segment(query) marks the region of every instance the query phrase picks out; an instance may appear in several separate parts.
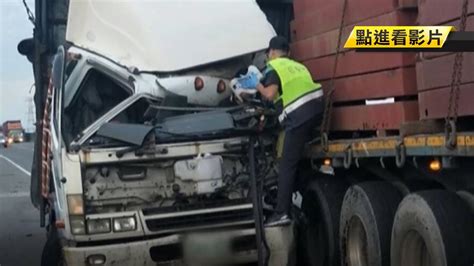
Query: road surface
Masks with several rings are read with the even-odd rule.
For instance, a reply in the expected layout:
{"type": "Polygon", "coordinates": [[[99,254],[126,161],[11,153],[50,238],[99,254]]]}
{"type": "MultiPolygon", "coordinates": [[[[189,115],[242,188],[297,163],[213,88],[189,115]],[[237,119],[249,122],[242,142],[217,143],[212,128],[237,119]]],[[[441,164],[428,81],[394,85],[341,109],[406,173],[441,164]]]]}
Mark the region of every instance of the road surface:
{"type": "Polygon", "coordinates": [[[39,211],[32,206],[29,195],[30,181],[30,171],[33,153],[33,143],[23,143],[19,144],[13,144],[6,149],[0,146],[0,250],[0,266],[31,266],[40,265],[41,252],[45,239],[45,230],[39,226],[39,211]]]}

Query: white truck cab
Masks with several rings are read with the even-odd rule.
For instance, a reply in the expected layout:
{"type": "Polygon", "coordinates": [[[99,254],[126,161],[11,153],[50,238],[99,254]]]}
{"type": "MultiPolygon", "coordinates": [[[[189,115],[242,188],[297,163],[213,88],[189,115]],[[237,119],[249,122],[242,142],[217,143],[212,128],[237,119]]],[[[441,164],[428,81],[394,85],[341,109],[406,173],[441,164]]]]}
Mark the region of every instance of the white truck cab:
{"type": "MultiPolygon", "coordinates": [[[[70,1],[67,34],[68,48],[60,47],[53,61],[52,79],[50,176],[43,177],[42,184],[51,184],[41,192],[49,198],[49,233],[42,260],[42,265],[236,265],[255,262],[257,258],[256,230],[250,190],[250,160],[247,155],[250,138],[262,117],[263,110],[249,106],[236,106],[230,103],[231,92],[229,81],[238,70],[255,62],[275,33],[255,1],[114,1],[70,1]]],[[[270,252],[270,265],[287,265],[293,237],[292,227],[265,228],[267,246],[270,252]]],[[[276,177],[273,157],[267,152],[274,149],[271,138],[258,140],[257,165],[259,178],[276,177]]]]}

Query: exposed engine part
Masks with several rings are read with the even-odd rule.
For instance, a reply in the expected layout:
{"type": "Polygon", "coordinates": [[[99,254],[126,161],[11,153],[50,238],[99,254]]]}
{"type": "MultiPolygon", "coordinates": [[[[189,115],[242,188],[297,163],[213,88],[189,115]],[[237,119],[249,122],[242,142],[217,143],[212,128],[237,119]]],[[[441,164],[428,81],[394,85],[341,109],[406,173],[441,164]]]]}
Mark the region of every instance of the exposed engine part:
{"type": "Polygon", "coordinates": [[[247,162],[243,162],[241,156],[233,156],[232,154],[218,155],[207,154],[192,158],[143,163],[132,163],[116,165],[98,165],[86,169],[83,182],[86,207],[89,213],[104,212],[115,210],[126,210],[141,209],[147,207],[159,207],[174,206],[181,203],[196,203],[213,198],[218,198],[224,200],[230,199],[234,200],[247,198],[249,188],[248,183],[249,178],[247,162]]]}
{"type": "Polygon", "coordinates": [[[195,193],[198,194],[203,194],[214,193],[219,188],[223,187],[223,170],[222,168],[223,160],[221,156],[216,156],[209,154],[204,155],[199,155],[196,159],[178,161],[174,165],[174,173],[177,178],[184,182],[190,182],[194,183],[195,193]]]}

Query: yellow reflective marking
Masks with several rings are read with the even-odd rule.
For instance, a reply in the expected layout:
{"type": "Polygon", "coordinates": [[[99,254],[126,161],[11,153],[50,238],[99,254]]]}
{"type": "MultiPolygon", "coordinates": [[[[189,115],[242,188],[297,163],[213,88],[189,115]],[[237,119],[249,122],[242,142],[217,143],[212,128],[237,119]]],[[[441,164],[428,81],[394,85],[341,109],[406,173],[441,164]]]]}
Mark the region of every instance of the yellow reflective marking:
{"type": "Polygon", "coordinates": [[[426,137],[408,137],[410,138],[405,138],[404,141],[406,147],[415,147],[426,146],[426,137]]]}
{"type": "MultiPolygon", "coordinates": [[[[363,140],[351,143],[350,140],[345,140],[342,142],[333,143],[329,145],[329,153],[338,153],[345,152],[347,146],[351,144],[353,151],[362,152],[366,152],[368,155],[370,150],[388,150],[395,149],[398,142],[394,137],[393,139],[377,140],[363,140]]],[[[406,147],[441,147],[445,145],[445,139],[444,135],[438,135],[434,136],[408,137],[404,138],[404,143],[406,147]]],[[[474,136],[470,135],[461,135],[457,137],[457,146],[474,146],[474,136]]]]}
{"type": "Polygon", "coordinates": [[[381,140],[379,141],[371,141],[354,143],[353,148],[356,151],[375,150],[386,149],[391,149],[395,148],[397,141],[395,140],[381,140]]]}
{"type": "Polygon", "coordinates": [[[445,141],[444,137],[437,136],[427,137],[427,145],[430,146],[441,146],[445,145],[445,141]]]}
{"type": "Polygon", "coordinates": [[[348,144],[332,144],[330,145],[329,146],[329,152],[337,153],[338,152],[343,152],[345,149],[347,145],[348,144]]]}
{"type": "Polygon", "coordinates": [[[465,138],[462,136],[458,136],[457,139],[457,145],[459,146],[463,146],[467,145],[465,143],[465,138]]]}
{"type": "Polygon", "coordinates": [[[474,136],[466,136],[465,139],[465,145],[468,146],[474,146],[474,136]]]}

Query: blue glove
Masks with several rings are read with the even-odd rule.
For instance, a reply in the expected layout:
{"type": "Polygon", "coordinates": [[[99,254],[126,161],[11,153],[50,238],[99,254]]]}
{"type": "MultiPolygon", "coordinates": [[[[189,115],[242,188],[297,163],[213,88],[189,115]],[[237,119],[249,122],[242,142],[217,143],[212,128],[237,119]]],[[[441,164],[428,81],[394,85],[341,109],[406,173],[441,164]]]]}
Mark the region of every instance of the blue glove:
{"type": "Polygon", "coordinates": [[[242,75],[238,80],[238,82],[241,88],[246,89],[256,89],[256,88],[259,83],[259,79],[256,73],[252,72],[250,72],[245,75],[242,75]]]}

